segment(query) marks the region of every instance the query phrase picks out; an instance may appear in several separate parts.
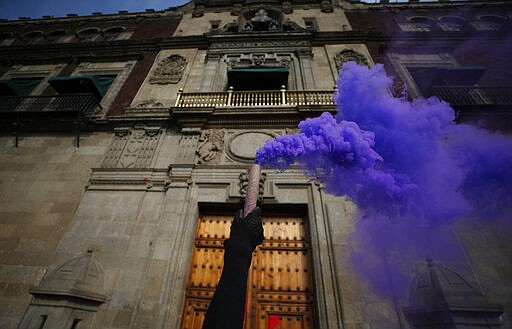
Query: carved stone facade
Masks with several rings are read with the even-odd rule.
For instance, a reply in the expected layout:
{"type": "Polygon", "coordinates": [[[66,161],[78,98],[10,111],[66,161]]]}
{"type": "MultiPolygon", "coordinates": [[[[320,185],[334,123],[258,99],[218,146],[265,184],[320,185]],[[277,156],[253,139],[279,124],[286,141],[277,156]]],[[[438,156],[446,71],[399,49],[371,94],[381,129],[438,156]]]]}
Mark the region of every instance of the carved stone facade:
{"type": "Polygon", "coordinates": [[[179,55],[174,54],[165,58],[158,63],[157,67],[153,70],[152,75],[149,81],[153,84],[174,84],[178,83],[181,79],[184,71],[187,65],[187,59],[179,55]]]}
{"type": "MultiPolygon", "coordinates": [[[[99,103],[102,109],[77,126],[74,118],[54,130],[37,116],[23,123],[18,149],[10,132],[19,123],[6,121],[11,113],[0,112],[0,271],[0,328],[39,329],[183,329],[188,282],[194,267],[193,250],[201,218],[214,214],[229,223],[246,195],[247,169],[254,162],[257,150],[270,138],[298,132],[299,121],[337,110],[331,99],[340,67],[349,60],[368,66],[383,62],[387,71],[408,86],[409,96],[421,96],[422,91],[412,74],[425,67],[455,67],[462,76],[475,75],[465,65],[486,66],[485,82],[499,74],[498,83],[510,81],[509,53],[495,59],[509,30],[490,35],[488,30],[445,31],[403,31],[397,43],[386,38],[399,29],[406,12],[435,12],[435,21],[446,27],[448,15],[461,8],[461,1],[424,1],[367,3],[362,1],[280,1],[196,0],[185,5],[160,11],[8,21],[0,21],[0,80],[35,78],[42,80],[27,99],[56,97],[47,80],[52,76],[108,75],[116,77],[99,103]],[[476,50],[458,49],[468,35],[477,36],[476,50]],[[127,37],[112,39],[106,35],[109,26],[127,37]],[[75,130],[80,130],[80,146],[75,145],[75,130]],[[424,49],[426,39],[437,46],[424,49]],[[56,26],[66,26],[67,31],[55,32],[56,26]],[[91,31],[77,38],[75,31],[91,31]],[[27,129],[32,121],[37,129],[27,129]]],[[[298,285],[280,285],[273,297],[264,290],[254,292],[264,303],[257,323],[249,306],[247,316],[251,329],[266,329],[284,318],[280,327],[344,329],[351,328],[406,328],[425,325],[426,311],[445,302],[435,299],[447,292],[455,299],[436,315],[445,315],[462,305],[476,315],[462,320],[509,328],[512,309],[512,285],[510,259],[510,234],[491,221],[484,229],[463,222],[453,230],[465,258],[448,263],[458,272],[430,263],[415,276],[411,275],[424,259],[413,264],[402,262],[405,279],[415,280],[416,297],[385,298],[371,289],[348,255],[354,245],[350,238],[359,220],[355,205],[345,198],[328,194],[321,185],[306,178],[294,164],[284,172],[264,167],[260,182],[259,200],[265,217],[279,218],[261,250],[276,264],[265,268],[297,270],[294,252],[302,253],[280,233],[291,227],[307,237],[307,270],[315,283],[308,286],[310,321],[300,315],[288,289],[299,290],[298,285]],[[278,253],[289,253],[292,261],[283,265],[278,253]],[[305,321],[303,326],[285,326],[299,318],[305,321]],[[301,219],[287,224],[288,216],[301,219]],[[482,303],[484,293],[492,303],[482,303]]],[[[463,8],[476,11],[467,25],[478,16],[512,12],[512,6],[503,1],[472,0],[463,8]]],[[[492,116],[492,104],[485,104],[481,120],[492,116]]],[[[60,113],[54,113],[50,123],[61,122],[60,113]]],[[[394,278],[385,275],[381,280],[395,284],[394,278]]],[[[196,290],[204,299],[204,285],[196,290]]],[[[510,28],[510,17],[502,17],[510,28]]],[[[375,256],[375,267],[383,262],[375,256]]],[[[497,107],[501,114],[509,107],[497,107]]],[[[219,247],[223,239],[214,236],[219,247]]]]}

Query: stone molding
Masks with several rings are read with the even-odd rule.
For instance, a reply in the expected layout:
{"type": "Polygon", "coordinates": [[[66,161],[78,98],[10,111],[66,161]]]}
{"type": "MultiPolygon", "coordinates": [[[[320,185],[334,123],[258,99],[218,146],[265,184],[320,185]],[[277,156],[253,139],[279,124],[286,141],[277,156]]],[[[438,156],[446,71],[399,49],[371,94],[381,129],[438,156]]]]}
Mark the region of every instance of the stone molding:
{"type": "Polygon", "coordinates": [[[149,80],[150,84],[176,84],[182,79],[183,73],[187,65],[187,59],[182,56],[175,54],[173,54],[161,60],[153,71],[149,80]]]}

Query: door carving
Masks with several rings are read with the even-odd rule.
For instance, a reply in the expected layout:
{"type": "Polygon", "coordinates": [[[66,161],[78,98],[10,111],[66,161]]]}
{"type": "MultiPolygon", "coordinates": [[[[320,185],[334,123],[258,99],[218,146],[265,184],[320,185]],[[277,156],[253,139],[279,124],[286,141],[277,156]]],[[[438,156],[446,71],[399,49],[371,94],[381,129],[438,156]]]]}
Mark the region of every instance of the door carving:
{"type": "MultiPolygon", "coordinates": [[[[314,313],[314,300],[309,235],[305,221],[302,217],[275,216],[262,218],[265,231],[265,241],[255,250],[249,271],[246,312],[245,329],[304,329],[315,328],[314,313]]],[[[200,329],[209,304],[222,271],[223,257],[223,241],[229,237],[230,217],[218,215],[202,215],[198,221],[192,263],[186,293],[186,297],[181,326],[182,329],[200,329]]]]}

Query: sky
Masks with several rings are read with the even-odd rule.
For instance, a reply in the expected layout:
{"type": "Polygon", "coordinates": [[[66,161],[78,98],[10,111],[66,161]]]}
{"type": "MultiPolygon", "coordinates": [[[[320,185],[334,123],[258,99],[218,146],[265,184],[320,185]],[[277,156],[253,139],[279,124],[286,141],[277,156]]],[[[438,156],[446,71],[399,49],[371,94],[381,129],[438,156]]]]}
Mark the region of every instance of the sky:
{"type": "MultiPolygon", "coordinates": [[[[57,17],[64,17],[70,13],[81,15],[90,15],[94,12],[100,12],[104,14],[111,14],[116,13],[121,10],[126,10],[129,12],[142,12],[148,9],[161,10],[182,5],[188,2],[188,0],[125,0],[121,1],[117,0],[16,0],[0,0],[0,19],[16,20],[20,17],[40,18],[45,15],[57,17]]],[[[372,3],[378,2],[380,0],[362,0],[363,2],[372,3]]],[[[406,2],[409,0],[390,0],[390,2],[406,2]]],[[[437,1],[435,0],[420,0],[421,2],[426,1],[437,1]]],[[[449,0],[453,2],[459,0],[449,0]]]]}
{"type": "Polygon", "coordinates": [[[171,7],[179,6],[188,2],[188,0],[125,0],[121,1],[117,0],[19,0],[15,1],[9,0],[0,0],[0,18],[12,20],[21,17],[41,18],[44,14],[56,17],[64,17],[71,12],[80,15],[90,15],[94,12],[100,12],[104,14],[109,14],[116,13],[120,10],[126,10],[129,12],[142,12],[147,9],[162,10],[171,7]]]}

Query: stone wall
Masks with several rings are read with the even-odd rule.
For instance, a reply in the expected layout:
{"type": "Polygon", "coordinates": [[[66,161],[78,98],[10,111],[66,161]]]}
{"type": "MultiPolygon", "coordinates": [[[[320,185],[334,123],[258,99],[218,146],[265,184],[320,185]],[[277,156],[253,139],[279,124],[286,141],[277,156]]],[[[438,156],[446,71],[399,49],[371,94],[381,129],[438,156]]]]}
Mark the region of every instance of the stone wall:
{"type": "Polygon", "coordinates": [[[110,133],[98,133],[91,135],[83,135],[80,140],[81,148],[75,148],[75,137],[71,135],[55,135],[23,136],[18,148],[14,147],[14,136],[0,136],[0,323],[0,328],[15,328],[25,311],[30,300],[29,287],[39,284],[48,267],[53,261],[57,246],[62,239],[77,208],[91,172],[90,168],[99,166],[106,148],[110,141],[110,133]]]}

